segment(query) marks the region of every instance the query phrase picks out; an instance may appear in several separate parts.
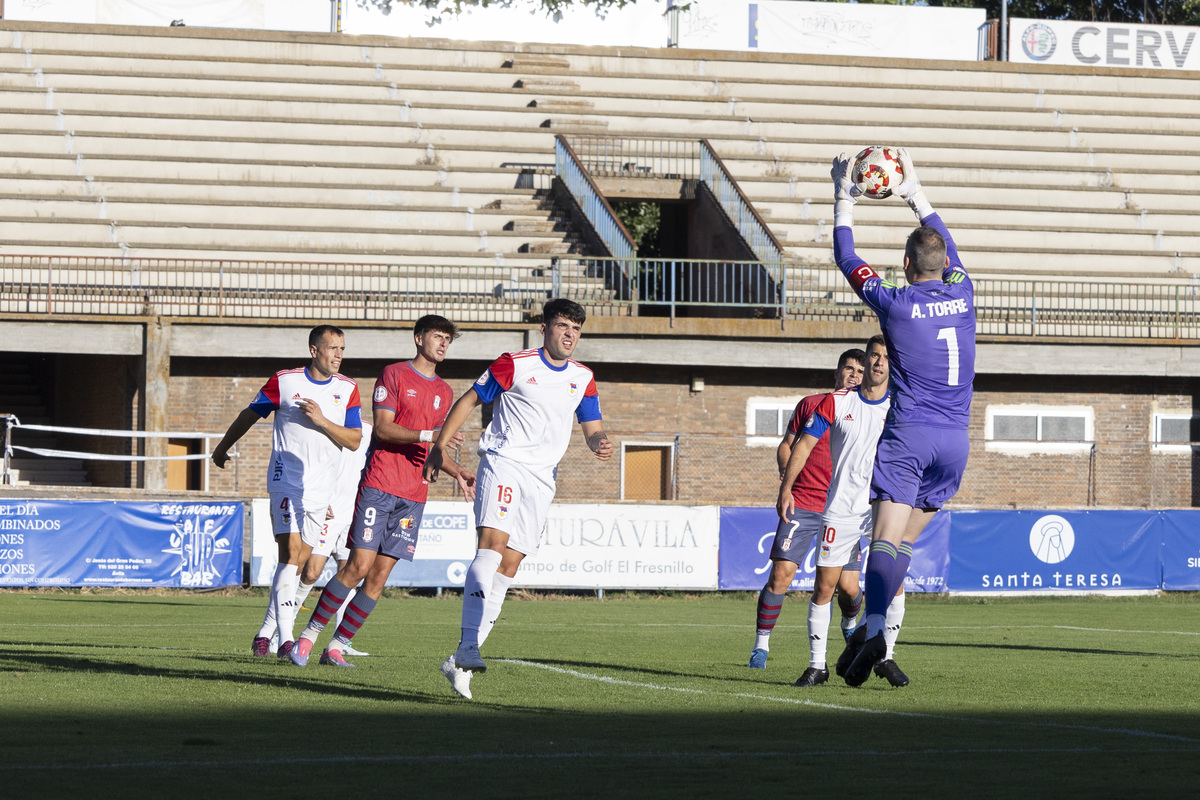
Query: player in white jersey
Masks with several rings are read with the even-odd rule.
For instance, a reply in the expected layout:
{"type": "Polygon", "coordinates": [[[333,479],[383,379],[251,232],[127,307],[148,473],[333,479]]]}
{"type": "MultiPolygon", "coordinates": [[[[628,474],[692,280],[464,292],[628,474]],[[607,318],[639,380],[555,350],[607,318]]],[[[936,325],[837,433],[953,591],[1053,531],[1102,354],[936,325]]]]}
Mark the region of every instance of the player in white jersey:
{"type": "MultiPolygon", "coordinates": [[[[334,496],[327,513],[325,529],[301,571],[295,602],[296,608],[300,609],[323,572],[330,555],[334,557],[339,569],[344,566],[350,555],[350,549],[347,541],[362,472],[371,444],[372,425],[363,419],[362,424],[362,439],[357,449],[342,449],[342,464],[334,491],[334,496]]],[[[272,652],[276,651],[279,643],[293,640],[294,630],[276,634],[272,639],[272,652]]],[[[274,606],[269,606],[264,624],[276,624],[274,606]]],[[[353,591],[339,609],[337,616],[339,625],[347,603],[353,596],[353,591]]],[[[344,655],[367,656],[365,652],[343,648],[344,655]]]]}
{"type": "MultiPolygon", "coordinates": [[[[281,371],[269,378],[250,405],[239,414],[212,453],[212,461],[222,470],[229,459],[228,450],[261,419],[274,412],[273,447],[268,469],[268,483],[273,530],[280,553],[270,595],[280,630],[291,631],[297,607],[295,599],[300,570],[314,547],[320,542],[338,476],[342,466],[342,448],[355,449],[361,444],[361,405],[356,382],[337,373],[345,351],[344,332],[330,324],[314,327],[309,335],[310,365],[306,368],[281,371]]],[[[276,622],[265,619],[252,645],[253,655],[266,657],[276,622]]],[[[287,656],[292,642],[281,642],[279,656],[287,656]]]]}
{"type": "MultiPolygon", "coordinates": [[[[794,685],[801,687],[815,686],[828,681],[829,673],[826,664],[827,636],[831,618],[831,602],[845,564],[860,561],[860,539],[871,531],[872,519],[869,490],[877,444],[889,409],[889,369],[886,343],[881,335],[875,335],[867,343],[867,365],[862,383],[856,387],[838,390],[826,395],[806,422],[802,439],[809,436],[811,445],[828,432],[832,466],[832,475],[822,518],[822,538],[817,552],[815,581],[808,617],[811,663],[794,685]]],[[[789,459],[784,480],[798,475],[805,462],[804,448],[796,448],[796,457],[789,459]]],[[[791,513],[794,500],[791,493],[781,489],[779,503],[780,513],[791,513]]]]}
{"type": "Polygon", "coordinates": [[[570,359],[587,316],[581,306],[566,299],[553,299],[543,306],[542,348],[502,355],[453,406],[424,467],[425,480],[435,481],[439,467],[448,460],[445,449],[479,402],[494,402],[493,419],[479,441],[480,462],[474,497],[479,546],[465,580],[460,644],[455,653],[443,663],[442,670],[457,693],[470,699],[470,674],[487,670],[478,650],[498,618],[505,595],[524,557],[536,555],[554,494],[557,466],[569,446],[573,417],[580,422],[588,446],[600,461],[610,460],[615,448],[604,432],[595,382],[591,370],[570,359]]]}

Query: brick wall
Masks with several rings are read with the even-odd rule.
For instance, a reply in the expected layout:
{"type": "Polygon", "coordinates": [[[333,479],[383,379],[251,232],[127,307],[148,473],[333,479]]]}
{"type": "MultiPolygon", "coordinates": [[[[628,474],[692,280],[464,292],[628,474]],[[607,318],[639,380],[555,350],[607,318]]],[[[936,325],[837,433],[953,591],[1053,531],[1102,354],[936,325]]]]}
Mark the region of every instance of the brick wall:
{"type": "MultiPolygon", "coordinates": [[[[1199,504],[1194,455],[1157,453],[1147,444],[1154,411],[1200,412],[1200,384],[1196,380],[1076,378],[1055,381],[1055,394],[1046,395],[1047,378],[982,376],[978,379],[971,429],[971,461],[954,506],[1033,508],[1095,504],[1103,506],[1187,507],[1199,504]],[[1028,403],[1090,405],[1095,409],[1096,453],[1015,456],[991,451],[983,443],[985,410],[989,403],[1028,403]]],[[[773,446],[752,448],[745,443],[747,397],[787,397],[827,390],[833,374],[829,371],[705,369],[628,365],[602,365],[596,368],[606,430],[619,449],[622,441],[672,441],[679,436],[677,484],[680,502],[771,505],[778,487],[773,446]],[[705,378],[704,391],[690,392],[693,373],[705,378]]],[[[293,364],[244,360],[176,359],[172,362],[170,427],[221,432],[250,400],[270,372],[293,364]]],[[[577,429],[559,471],[559,500],[615,500],[621,496],[619,459],[601,464],[589,453],[577,429]]],[[[270,445],[270,420],[258,425],[242,440],[237,489],[251,493],[262,491],[270,445]]],[[[448,362],[439,371],[458,396],[484,370],[486,362],[448,362]]],[[[346,362],[345,371],[357,380],[367,409],[374,380],[385,361],[346,362]]],[[[232,465],[223,472],[210,467],[210,490],[217,493],[235,491],[232,465]]],[[[454,498],[454,484],[445,479],[432,488],[431,498],[454,498]]],[[[477,441],[480,417],[477,411],[466,428],[469,443],[477,441]]],[[[476,463],[473,445],[463,449],[463,461],[472,468],[476,463]]]]}

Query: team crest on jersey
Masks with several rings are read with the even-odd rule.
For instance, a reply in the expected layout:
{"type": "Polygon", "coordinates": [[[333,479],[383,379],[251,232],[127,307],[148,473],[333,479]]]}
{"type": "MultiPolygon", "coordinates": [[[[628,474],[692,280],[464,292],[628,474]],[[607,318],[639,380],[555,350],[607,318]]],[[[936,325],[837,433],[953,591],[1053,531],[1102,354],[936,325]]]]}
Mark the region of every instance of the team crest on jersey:
{"type": "Polygon", "coordinates": [[[578,389],[577,384],[572,381],[569,385],[569,395],[574,396],[578,389]]]}
{"type": "Polygon", "coordinates": [[[375,402],[381,402],[387,399],[388,392],[385,386],[377,386],[374,392],[373,398],[375,402]]]}
{"type": "Polygon", "coordinates": [[[499,506],[498,511],[498,515],[500,519],[505,519],[508,514],[508,510],[507,506],[499,506]]]}
{"type": "Polygon", "coordinates": [[[441,399],[440,395],[435,395],[432,403],[434,410],[440,409],[441,399]]]}
{"type": "Polygon", "coordinates": [[[789,537],[784,540],[781,544],[780,549],[785,552],[789,550],[792,544],[792,539],[789,537]]]}
{"type": "Polygon", "coordinates": [[[485,372],[476,380],[476,384],[482,386],[486,384],[488,379],[489,372],[485,370],[485,372]]]}
{"type": "Polygon", "coordinates": [[[412,516],[408,516],[400,520],[399,527],[404,530],[408,530],[412,528],[416,518],[412,516]]]}
{"type": "Polygon", "coordinates": [[[364,527],[362,534],[363,541],[369,543],[373,538],[373,528],[369,527],[364,527]]]}
{"type": "Polygon", "coordinates": [[[342,399],[340,393],[332,395],[334,406],[339,405],[342,399]]]}
{"type": "Polygon", "coordinates": [[[828,557],[830,553],[830,548],[828,544],[822,544],[822,556],[828,557]]]}

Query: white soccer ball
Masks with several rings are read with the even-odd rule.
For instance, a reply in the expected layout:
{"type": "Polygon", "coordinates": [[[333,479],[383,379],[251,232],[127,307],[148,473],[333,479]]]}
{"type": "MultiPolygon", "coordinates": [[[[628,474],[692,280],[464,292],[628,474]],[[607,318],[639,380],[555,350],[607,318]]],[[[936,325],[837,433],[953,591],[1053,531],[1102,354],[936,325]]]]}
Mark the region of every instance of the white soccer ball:
{"type": "Polygon", "coordinates": [[[891,195],[893,191],[905,179],[896,148],[877,145],[868,147],[860,152],[856,157],[851,172],[851,180],[862,196],[873,199],[884,199],[891,195]]]}

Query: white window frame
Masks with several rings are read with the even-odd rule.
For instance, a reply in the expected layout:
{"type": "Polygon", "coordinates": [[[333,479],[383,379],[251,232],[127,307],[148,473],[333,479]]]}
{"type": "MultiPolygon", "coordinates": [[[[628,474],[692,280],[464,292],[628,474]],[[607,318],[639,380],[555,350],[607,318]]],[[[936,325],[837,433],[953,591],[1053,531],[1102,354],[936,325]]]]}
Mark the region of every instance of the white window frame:
{"type": "Polygon", "coordinates": [[[619,478],[620,484],[620,501],[626,501],[625,492],[626,448],[630,446],[637,447],[651,447],[666,448],[668,452],[668,471],[667,480],[669,486],[674,486],[674,473],[676,458],[674,441],[648,440],[631,440],[621,442],[619,478]]]}
{"type": "Polygon", "coordinates": [[[750,447],[777,447],[786,432],[787,421],[790,417],[796,406],[804,397],[799,395],[791,397],[748,397],[746,408],[746,445],[750,447]],[[770,409],[779,410],[787,408],[782,430],[778,435],[771,437],[755,435],[755,411],[770,409]]]}
{"type": "Polygon", "coordinates": [[[1026,404],[991,404],[985,410],[985,451],[1014,455],[1053,454],[1072,454],[1089,451],[1094,444],[1094,409],[1090,406],[1079,405],[1061,406],[1026,404]],[[1085,423],[1084,440],[1077,442],[1007,441],[994,441],[994,420],[996,416],[1038,416],[1038,436],[1041,430],[1041,418],[1046,416],[1065,417],[1082,417],[1085,423]]]}
{"type": "Polygon", "coordinates": [[[1191,453],[1194,445],[1178,443],[1161,443],[1161,424],[1163,420],[1175,420],[1182,419],[1190,421],[1194,418],[1193,413],[1186,411],[1177,412],[1155,412],[1152,417],[1152,422],[1150,434],[1153,444],[1151,452],[1180,454],[1191,453]]]}

